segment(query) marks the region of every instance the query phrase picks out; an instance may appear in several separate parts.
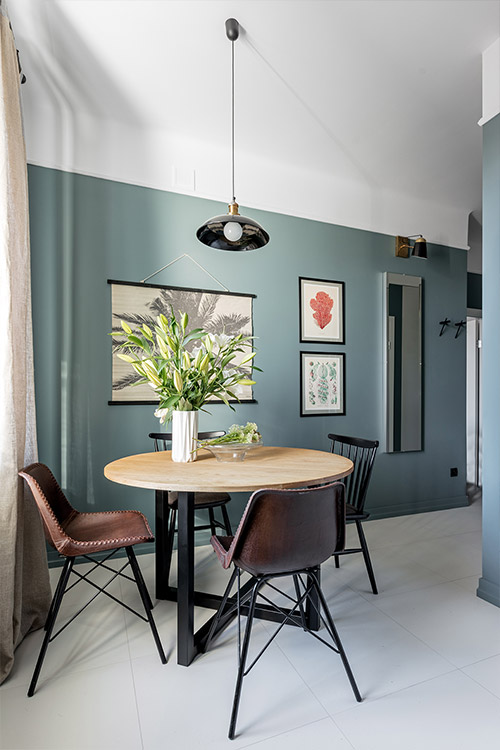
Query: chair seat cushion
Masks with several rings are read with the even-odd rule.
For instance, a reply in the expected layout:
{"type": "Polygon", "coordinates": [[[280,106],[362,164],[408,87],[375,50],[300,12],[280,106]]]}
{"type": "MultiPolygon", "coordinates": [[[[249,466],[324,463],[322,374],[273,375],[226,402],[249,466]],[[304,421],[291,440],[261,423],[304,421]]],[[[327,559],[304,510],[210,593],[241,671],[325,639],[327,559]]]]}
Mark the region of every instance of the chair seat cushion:
{"type": "Polygon", "coordinates": [[[76,512],[64,523],[64,531],[67,536],[57,547],[59,553],[69,557],[100,551],[104,551],[122,547],[130,546],[141,543],[154,541],[154,537],[145,516],[140,511],[121,511],[81,513],[76,512]]]}
{"type": "MultiPolygon", "coordinates": [[[[213,492],[195,492],[194,500],[195,506],[198,510],[225,505],[231,499],[229,494],[224,492],[219,493],[213,492]]],[[[178,492],[168,492],[168,505],[177,509],[178,499],[178,492]]]]}

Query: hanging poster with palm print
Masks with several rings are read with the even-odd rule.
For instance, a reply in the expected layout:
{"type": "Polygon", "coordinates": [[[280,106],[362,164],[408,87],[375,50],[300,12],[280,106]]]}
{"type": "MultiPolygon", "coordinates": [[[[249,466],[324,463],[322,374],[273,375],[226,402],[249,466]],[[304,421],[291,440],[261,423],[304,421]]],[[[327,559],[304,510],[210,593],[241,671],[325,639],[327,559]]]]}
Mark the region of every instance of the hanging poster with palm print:
{"type": "MultiPolygon", "coordinates": [[[[112,332],[122,332],[121,320],[133,327],[145,324],[154,329],[157,316],[163,314],[170,319],[171,308],[179,319],[179,312],[189,314],[188,330],[199,328],[216,335],[234,336],[240,334],[253,336],[253,318],[252,305],[255,295],[154,285],[146,283],[138,283],[107,280],[111,287],[112,332]]],[[[118,349],[114,345],[112,359],[112,396],[110,404],[155,404],[158,400],[149,384],[136,384],[139,377],[128,364],[116,356],[118,349]]],[[[252,386],[245,386],[236,394],[241,402],[253,401],[252,386]]],[[[244,367],[240,368],[237,357],[230,365],[245,372],[249,371],[244,367]]],[[[242,353],[238,355],[241,360],[246,354],[242,353]]],[[[218,399],[214,399],[214,403],[223,403],[218,399]]],[[[196,346],[197,341],[193,341],[191,346],[196,346]]],[[[114,341],[118,342],[118,336],[114,341]]]]}
{"type": "Polygon", "coordinates": [[[345,355],[341,353],[311,352],[300,352],[301,362],[301,416],[345,415],[345,355]]]}
{"type": "Polygon", "coordinates": [[[315,279],[310,279],[299,277],[300,315],[300,342],[318,342],[344,344],[344,282],[315,279]]]}

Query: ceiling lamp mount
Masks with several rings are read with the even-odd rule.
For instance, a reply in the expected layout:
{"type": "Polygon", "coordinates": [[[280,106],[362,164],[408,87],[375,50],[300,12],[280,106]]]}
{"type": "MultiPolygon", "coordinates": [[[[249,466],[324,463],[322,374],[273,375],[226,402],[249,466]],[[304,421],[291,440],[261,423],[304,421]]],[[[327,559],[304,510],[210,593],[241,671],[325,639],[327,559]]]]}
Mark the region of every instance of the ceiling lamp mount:
{"type": "Polygon", "coordinates": [[[239,23],[235,18],[226,19],[225,25],[227,38],[231,41],[231,160],[232,182],[232,201],[229,205],[227,214],[216,216],[210,219],[197,230],[196,236],[203,244],[216,249],[232,251],[245,251],[259,248],[269,243],[269,234],[254,220],[239,214],[239,207],[235,197],[234,162],[234,57],[234,43],[239,37],[239,23]]]}
{"type": "Polygon", "coordinates": [[[420,234],[416,235],[411,235],[407,237],[399,236],[396,237],[396,246],[395,253],[397,257],[402,257],[409,258],[409,249],[412,249],[412,257],[415,257],[423,259],[427,259],[427,240],[420,234]],[[416,238],[412,246],[409,240],[414,238],[416,238]]]}

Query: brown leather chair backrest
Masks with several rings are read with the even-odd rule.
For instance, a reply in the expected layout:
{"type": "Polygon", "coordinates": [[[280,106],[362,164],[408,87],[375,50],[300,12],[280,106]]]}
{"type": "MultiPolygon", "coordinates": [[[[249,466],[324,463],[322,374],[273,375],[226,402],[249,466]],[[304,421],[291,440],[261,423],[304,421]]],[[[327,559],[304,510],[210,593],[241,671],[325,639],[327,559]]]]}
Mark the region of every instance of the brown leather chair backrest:
{"type": "Polygon", "coordinates": [[[47,541],[57,549],[69,538],[64,531],[64,527],[78,512],[71,506],[50,470],[46,465],[39,463],[34,463],[19,471],[19,475],[25,479],[31,490],[41,516],[47,541]]]}
{"type": "Polygon", "coordinates": [[[241,568],[254,575],[279,573],[313,567],[321,564],[335,552],[343,549],[345,545],[345,491],[342,483],[337,482],[317,488],[292,490],[257,490],[250,499],[234,539],[232,560],[241,568]]]}

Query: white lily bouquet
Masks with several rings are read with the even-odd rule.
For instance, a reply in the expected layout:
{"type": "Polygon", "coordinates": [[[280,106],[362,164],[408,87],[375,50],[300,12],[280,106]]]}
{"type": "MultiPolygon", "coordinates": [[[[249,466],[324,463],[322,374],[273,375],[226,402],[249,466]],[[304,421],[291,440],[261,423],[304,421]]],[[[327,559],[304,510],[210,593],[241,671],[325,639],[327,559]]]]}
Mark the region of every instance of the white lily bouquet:
{"type": "Polygon", "coordinates": [[[252,347],[253,337],[241,334],[231,337],[223,333],[216,335],[199,328],[188,331],[188,315],[181,312],[178,320],[172,309],[170,319],[162,314],[157,317],[154,331],[147,325],[136,326],[133,330],[128,323],[121,321],[123,332],[113,332],[112,337],[124,339],[115,343],[115,347],[121,350],[117,356],[129,363],[139,376],[137,383],[148,383],[159,397],[159,404],[155,414],[162,424],[170,422],[174,412],[206,411],[203,407],[211,397],[219,398],[234,411],[229,399],[239,400],[242,386],[255,384],[251,378],[252,370],[261,370],[252,363],[256,353],[252,347]],[[238,354],[244,354],[239,363],[235,363],[238,354]]]}

